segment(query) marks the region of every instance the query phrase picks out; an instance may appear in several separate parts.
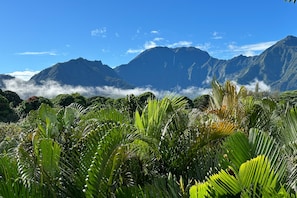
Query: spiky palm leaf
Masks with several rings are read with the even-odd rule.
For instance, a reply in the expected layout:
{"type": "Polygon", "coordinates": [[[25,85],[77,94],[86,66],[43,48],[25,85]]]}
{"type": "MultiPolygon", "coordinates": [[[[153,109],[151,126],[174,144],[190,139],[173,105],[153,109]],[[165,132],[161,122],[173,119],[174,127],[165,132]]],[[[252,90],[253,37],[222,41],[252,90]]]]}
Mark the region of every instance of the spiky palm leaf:
{"type": "Polygon", "coordinates": [[[287,180],[288,184],[289,187],[293,189],[296,194],[297,190],[297,166],[296,159],[297,151],[296,153],[297,147],[297,107],[294,107],[287,112],[283,118],[283,126],[281,129],[280,139],[283,145],[283,150],[285,155],[288,162],[288,169],[289,175],[287,180]]]}
{"type": "Polygon", "coordinates": [[[235,133],[227,138],[223,145],[223,153],[222,164],[225,169],[231,166],[233,170],[238,170],[242,163],[255,157],[259,155],[264,155],[269,159],[272,166],[275,170],[278,170],[280,182],[282,182],[285,176],[286,170],[285,172],[286,162],[281,152],[281,147],[276,141],[273,137],[269,136],[264,132],[257,129],[250,129],[249,134],[249,138],[244,134],[240,132],[235,133]]]}
{"type": "Polygon", "coordinates": [[[260,197],[269,195],[269,197],[277,196],[279,191],[277,187],[278,176],[278,172],[274,170],[268,158],[263,155],[258,156],[245,162],[240,166],[238,171],[234,171],[235,174],[230,174],[228,171],[222,170],[220,172],[209,177],[207,181],[203,184],[197,184],[190,188],[190,197],[208,197],[206,196],[218,197],[225,196],[230,197],[234,196],[251,197],[260,197]]]}
{"type": "Polygon", "coordinates": [[[62,171],[61,180],[63,188],[61,189],[62,193],[68,196],[84,196],[84,193],[82,191],[85,185],[85,179],[89,168],[93,160],[93,158],[98,148],[98,144],[106,134],[110,133],[113,128],[118,128],[121,123],[107,122],[99,124],[96,128],[91,130],[82,137],[73,147],[69,149],[69,152],[67,156],[63,156],[61,166],[62,171]]]}
{"type": "Polygon", "coordinates": [[[17,161],[13,158],[8,156],[8,155],[3,153],[0,156],[0,197],[38,197],[41,195],[37,185],[32,185],[29,187],[22,182],[24,181],[20,179],[17,165],[17,161]]]}
{"type": "Polygon", "coordinates": [[[181,181],[177,181],[176,177],[170,173],[162,177],[157,177],[150,183],[146,183],[142,186],[134,186],[131,188],[121,188],[117,189],[116,196],[116,197],[120,197],[124,198],[128,197],[133,198],[144,197],[149,198],[162,197],[167,198],[171,198],[188,197],[188,193],[183,191],[183,187],[184,187],[181,181]]]}
{"type": "Polygon", "coordinates": [[[115,190],[120,182],[115,180],[118,168],[122,165],[129,156],[127,154],[127,144],[133,142],[134,138],[133,135],[129,134],[131,131],[129,125],[121,125],[121,126],[113,128],[104,135],[98,144],[97,149],[92,159],[92,161],[87,173],[85,189],[86,196],[104,196],[102,197],[111,196],[114,194],[115,190]]]}
{"type": "Polygon", "coordinates": [[[142,141],[146,142],[146,145],[150,145],[147,156],[151,156],[150,158],[154,160],[154,164],[147,161],[152,165],[151,172],[158,171],[161,175],[170,172],[177,174],[182,174],[183,171],[186,171],[186,166],[185,159],[187,162],[190,158],[188,151],[190,147],[189,142],[194,139],[187,139],[191,135],[187,129],[189,120],[186,108],[186,99],[179,97],[173,98],[165,98],[159,101],[157,100],[149,100],[146,108],[143,110],[141,116],[137,111],[135,117],[135,124],[142,141]]]}

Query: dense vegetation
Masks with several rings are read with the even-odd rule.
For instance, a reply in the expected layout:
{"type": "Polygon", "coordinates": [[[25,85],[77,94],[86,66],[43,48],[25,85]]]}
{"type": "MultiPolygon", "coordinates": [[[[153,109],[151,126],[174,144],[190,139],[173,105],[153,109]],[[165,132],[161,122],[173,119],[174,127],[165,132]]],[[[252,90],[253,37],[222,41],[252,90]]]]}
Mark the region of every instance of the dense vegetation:
{"type": "Polygon", "coordinates": [[[0,197],[190,197],[295,197],[297,192],[297,163],[296,158],[297,136],[297,112],[295,92],[286,92],[272,96],[266,93],[250,93],[243,86],[238,91],[232,83],[226,82],[223,86],[214,80],[212,93],[192,100],[185,97],[166,97],[158,100],[152,93],[145,93],[138,96],[130,95],[125,98],[116,99],[101,97],[86,98],[78,94],[64,94],[51,99],[33,96],[23,101],[15,93],[8,91],[0,91],[0,118],[2,122],[0,128],[0,197]]]}

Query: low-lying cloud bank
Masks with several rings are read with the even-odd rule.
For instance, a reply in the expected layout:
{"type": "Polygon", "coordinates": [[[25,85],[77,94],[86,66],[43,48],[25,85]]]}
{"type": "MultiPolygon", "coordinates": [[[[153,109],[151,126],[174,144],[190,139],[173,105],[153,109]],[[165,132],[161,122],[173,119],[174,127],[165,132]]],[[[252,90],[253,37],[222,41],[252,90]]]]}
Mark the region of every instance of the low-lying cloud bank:
{"type": "MultiPolygon", "coordinates": [[[[191,87],[184,89],[178,88],[173,91],[159,90],[154,89],[149,87],[129,89],[122,89],[108,86],[98,87],[90,87],[78,86],[62,85],[57,82],[53,81],[48,81],[41,85],[38,85],[32,82],[20,80],[22,79],[17,79],[5,80],[4,82],[5,86],[4,90],[8,90],[16,92],[22,99],[26,99],[32,96],[42,96],[48,98],[52,98],[60,94],[67,94],[78,93],[87,97],[96,96],[102,96],[114,98],[127,97],[125,96],[133,94],[135,95],[139,95],[145,92],[151,92],[158,97],[162,97],[168,95],[179,95],[188,97],[192,99],[204,94],[209,94],[212,90],[208,88],[191,87]]],[[[249,84],[244,86],[249,90],[254,91],[257,83],[260,91],[270,91],[270,87],[263,82],[255,80],[249,84]]],[[[238,88],[243,85],[233,82],[238,88]]]]}

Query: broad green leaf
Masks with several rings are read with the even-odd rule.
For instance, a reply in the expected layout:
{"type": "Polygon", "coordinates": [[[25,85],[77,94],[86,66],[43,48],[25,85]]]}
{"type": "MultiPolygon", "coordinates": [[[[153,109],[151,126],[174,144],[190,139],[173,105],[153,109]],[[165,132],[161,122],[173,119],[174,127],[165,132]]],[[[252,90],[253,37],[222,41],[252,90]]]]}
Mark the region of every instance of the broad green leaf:
{"type": "Polygon", "coordinates": [[[258,193],[257,191],[257,187],[259,187],[264,190],[268,192],[275,189],[277,184],[278,175],[272,168],[269,160],[264,155],[260,155],[242,164],[239,170],[239,174],[238,174],[240,182],[243,188],[252,190],[252,194],[256,195],[258,193]]]}
{"type": "Polygon", "coordinates": [[[251,147],[249,144],[248,139],[245,134],[240,132],[236,132],[228,137],[226,139],[222,146],[224,154],[223,159],[224,163],[227,162],[227,164],[226,168],[230,165],[235,169],[233,170],[238,170],[242,163],[246,162],[247,160],[251,159],[251,147]]]}
{"type": "Polygon", "coordinates": [[[191,187],[189,191],[190,195],[190,198],[201,198],[210,197],[210,195],[208,191],[209,191],[209,186],[211,185],[207,182],[203,182],[205,183],[197,183],[191,187]]]}
{"type": "Polygon", "coordinates": [[[231,175],[227,172],[225,170],[221,170],[220,172],[211,176],[208,181],[209,183],[215,190],[217,192],[219,196],[228,195],[234,195],[238,194],[241,190],[240,184],[236,177],[232,175],[231,175]]]}
{"type": "Polygon", "coordinates": [[[56,176],[59,170],[59,164],[61,152],[61,148],[59,144],[52,139],[41,139],[39,144],[40,152],[40,159],[41,167],[46,173],[52,177],[56,176]]]}

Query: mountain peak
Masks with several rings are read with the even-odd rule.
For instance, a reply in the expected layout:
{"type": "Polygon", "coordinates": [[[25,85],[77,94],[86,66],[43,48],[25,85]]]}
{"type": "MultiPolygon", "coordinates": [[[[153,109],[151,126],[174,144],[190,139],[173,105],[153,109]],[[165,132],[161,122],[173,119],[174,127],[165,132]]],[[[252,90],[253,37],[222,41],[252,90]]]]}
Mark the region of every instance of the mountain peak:
{"type": "Polygon", "coordinates": [[[115,70],[124,80],[131,83],[136,86],[149,86],[156,87],[160,89],[172,89],[176,87],[185,87],[202,84],[199,82],[202,81],[207,77],[208,68],[203,65],[212,59],[211,58],[208,53],[197,48],[193,47],[182,47],[176,48],[160,47],[156,47],[147,50],[143,52],[127,64],[118,66],[115,70]]]}
{"type": "Polygon", "coordinates": [[[122,80],[113,69],[104,64],[100,61],[90,61],[86,59],[82,58],[76,58],[78,59],[73,59],[67,62],[61,63],[56,64],[48,68],[33,76],[30,80],[39,83],[50,80],[56,81],[62,84],[78,86],[114,86],[124,88],[130,88],[131,86],[127,83],[122,80]]]}
{"type": "Polygon", "coordinates": [[[279,45],[291,46],[295,46],[296,48],[297,44],[297,37],[291,35],[287,36],[287,37],[283,39],[276,43],[279,45]]]}

